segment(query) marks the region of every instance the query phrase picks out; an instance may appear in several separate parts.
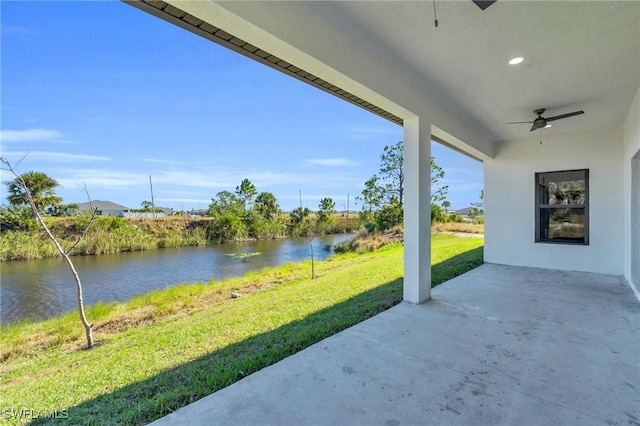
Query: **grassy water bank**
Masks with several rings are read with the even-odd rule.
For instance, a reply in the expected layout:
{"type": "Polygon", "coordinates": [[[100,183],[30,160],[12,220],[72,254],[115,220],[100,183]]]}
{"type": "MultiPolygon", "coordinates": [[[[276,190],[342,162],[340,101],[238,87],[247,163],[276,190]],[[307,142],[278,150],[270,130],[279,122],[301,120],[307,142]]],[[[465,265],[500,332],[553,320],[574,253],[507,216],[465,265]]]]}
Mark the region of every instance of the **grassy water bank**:
{"type": "MultiPolygon", "coordinates": [[[[76,424],[144,424],[207,395],[316,342],[387,309],[401,300],[403,246],[394,243],[371,253],[337,255],[327,261],[316,263],[317,280],[310,280],[310,262],[296,263],[207,284],[178,286],[140,296],[127,302],[92,306],[87,313],[94,325],[96,341],[102,344],[91,350],[82,350],[82,332],[76,313],[37,323],[21,323],[2,328],[0,343],[2,351],[0,395],[4,423],[24,423],[36,416],[58,416],[58,421],[76,424]],[[244,297],[231,299],[230,292],[240,292],[244,297]]],[[[437,235],[432,240],[432,284],[436,285],[482,263],[482,239],[437,235]]],[[[40,418],[35,423],[57,422],[55,418],[40,418]]]]}

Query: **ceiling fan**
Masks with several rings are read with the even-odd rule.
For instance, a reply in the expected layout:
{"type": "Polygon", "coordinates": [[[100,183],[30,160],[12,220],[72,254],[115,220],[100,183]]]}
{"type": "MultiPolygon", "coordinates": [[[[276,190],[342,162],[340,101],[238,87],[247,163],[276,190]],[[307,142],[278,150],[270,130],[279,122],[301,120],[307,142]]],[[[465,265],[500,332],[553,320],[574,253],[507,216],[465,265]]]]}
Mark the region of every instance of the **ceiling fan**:
{"type": "MultiPolygon", "coordinates": [[[[472,0],[473,3],[477,6],[483,11],[497,1],[498,0],[472,0]]],[[[436,0],[433,0],[434,18],[435,16],[434,22],[434,26],[437,28],[439,24],[438,22],[436,10],[436,0]]]]}
{"type": "Polygon", "coordinates": [[[474,4],[475,4],[482,10],[484,10],[490,6],[498,0],[472,0],[474,4]]]}
{"type": "Polygon", "coordinates": [[[532,121],[510,122],[505,124],[515,124],[532,123],[533,125],[530,131],[543,128],[548,126],[548,122],[566,118],[582,114],[585,112],[581,110],[546,118],[542,117],[542,115],[546,109],[542,108],[534,110],[534,113],[538,115],[536,119],[532,121]]]}

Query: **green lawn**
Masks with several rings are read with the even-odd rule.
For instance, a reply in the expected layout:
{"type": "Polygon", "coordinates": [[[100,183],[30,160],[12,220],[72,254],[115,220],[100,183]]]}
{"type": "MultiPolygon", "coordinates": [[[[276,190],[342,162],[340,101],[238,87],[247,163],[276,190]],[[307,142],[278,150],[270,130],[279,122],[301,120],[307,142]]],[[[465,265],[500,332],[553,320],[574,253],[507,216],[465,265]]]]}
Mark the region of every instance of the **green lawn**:
{"type": "MultiPolygon", "coordinates": [[[[3,409],[2,422],[24,423],[36,416],[58,416],[58,421],[76,424],[145,424],[205,396],[341,330],[360,322],[400,302],[402,291],[402,245],[394,244],[372,253],[338,255],[327,261],[316,263],[317,279],[310,280],[310,262],[297,263],[208,284],[180,286],[139,296],[128,302],[100,305],[90,308],[87,316],[95,325],[94,337],[100,345],[90,350],[82,350],[82,329],[76,313],[38,323],[26,323],[3,327],[0,340],[1,360],[0,405],[3,409]],[[241,292],[242,298],[230,299],[231,291],[241,292]]],[[[482,239],[437,235],[432,240],[433,285],[439,284],[482,263],[482,239]]],[[[57,419],[39,418],[36,422],[55,422],[57,419]]]]}

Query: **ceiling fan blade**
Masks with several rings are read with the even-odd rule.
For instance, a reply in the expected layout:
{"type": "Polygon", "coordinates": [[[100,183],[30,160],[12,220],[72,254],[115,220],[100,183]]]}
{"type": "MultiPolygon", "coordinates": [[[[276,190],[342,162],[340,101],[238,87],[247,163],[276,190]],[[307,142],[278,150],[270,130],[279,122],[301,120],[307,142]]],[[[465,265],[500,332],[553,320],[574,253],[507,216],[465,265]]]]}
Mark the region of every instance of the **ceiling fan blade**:
{"type": "Polygon", "coordinates": [[[569,113],[546,118],[546,121],[552,121],[556,120],[570,117],[582,114],[584,114],[584,111],[580,110],[581,111],[577,111],[569,113]]]}
{"type": "Polygon", "coordinates": [[[535,122],[533,121],[521,121],[519,122],[509,122],[505,124],[529,124],[535,122]]]}
{"type": "Polygon", "coordinates": [[[481,10],[485,10],[486,9],[498,0],[472,0],[474,4],[476,4],[481,10]]]}
{"type": "Polygon", "coordinates": [[[546,127],[547,124],[545,120],[543,118],[542,120],[538,119],[533,122],[533,127],[529,130],[532,131],[542,128],[546,127]]]}

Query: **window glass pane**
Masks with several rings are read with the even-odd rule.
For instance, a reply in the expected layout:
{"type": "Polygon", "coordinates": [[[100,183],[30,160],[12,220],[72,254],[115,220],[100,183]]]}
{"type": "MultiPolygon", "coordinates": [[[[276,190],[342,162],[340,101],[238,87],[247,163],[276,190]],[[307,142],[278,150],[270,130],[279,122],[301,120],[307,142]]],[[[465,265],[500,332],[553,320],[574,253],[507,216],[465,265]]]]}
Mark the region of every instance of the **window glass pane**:
{"type": "Polygon", "coordinates": [[[542,241],[560,241],[581,242],[585,242],[585,210],[582,208],[540,208],[540,236],[542,241]]]}
{"type": "Polygon", "coordinates": [[[558,172],[539,174],[539,181],[540,188],[539,197],[539,204],[554,204],[558,205],[585,204],[586,200],[586,177],[584,171],[569,171],[565,172],[558,172]]]}

